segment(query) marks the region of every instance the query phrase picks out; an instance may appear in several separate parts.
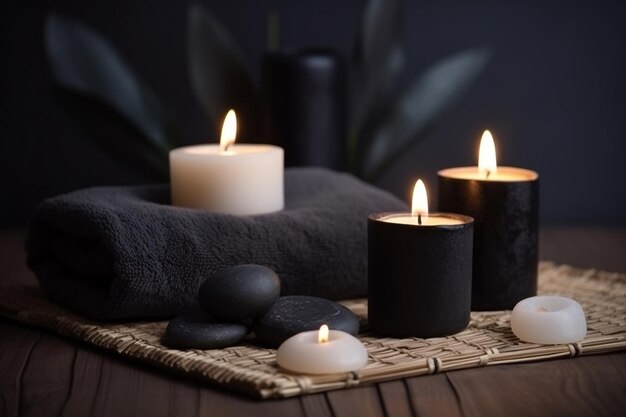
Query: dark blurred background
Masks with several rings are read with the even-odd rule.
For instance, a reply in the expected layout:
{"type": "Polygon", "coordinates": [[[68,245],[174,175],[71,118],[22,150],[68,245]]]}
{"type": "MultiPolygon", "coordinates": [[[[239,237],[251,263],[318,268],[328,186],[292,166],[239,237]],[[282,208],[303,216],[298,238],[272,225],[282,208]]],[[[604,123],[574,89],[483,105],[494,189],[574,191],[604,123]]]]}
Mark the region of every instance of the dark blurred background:
{"type": "MultiPolygon", "coordinates": [[[[538,170],[541,177],[541,206],[542,224],[626,225],[626,48],[626,1],[563,1],[559,2],[428,0],[407,2],[405,39],[408,54],[406,80],[437,60],[467,47],[489,46],[494,54],[485,73],[423,141],[412,148],[376,183],[406,200],[416,177],[424,177],[431,191],[431,201],[436,201],[436,171],[441,168],[476,164],[479,137],[486,127],[494,134],[501,164],[538,170]]],[[[54,89],[50,69],[44,53],[43,31],[46,14],[55,12],[79,19],[105,36],[175,114],[190,144],[217,140],[214,126],[210,126],[190,90],[187,67],[186,26],[189,1],[7,1],[0,4],[1,16],[2,150],[0,154],[2,201],[0,208],[0,226],[24,226],[35,205],[44,198],[86,186],[154,182],[142,167],[120,159],[85,134],[76,121],[65,112],[54,89]]],[[[267,11],[277,10],[281,17],[281,44],[299,47],[328,45],[348,54],[365,1],[256,1],[233,0],[203,2],[234,35],[259,76],[261,55],[266,46],[267,11]]]]}

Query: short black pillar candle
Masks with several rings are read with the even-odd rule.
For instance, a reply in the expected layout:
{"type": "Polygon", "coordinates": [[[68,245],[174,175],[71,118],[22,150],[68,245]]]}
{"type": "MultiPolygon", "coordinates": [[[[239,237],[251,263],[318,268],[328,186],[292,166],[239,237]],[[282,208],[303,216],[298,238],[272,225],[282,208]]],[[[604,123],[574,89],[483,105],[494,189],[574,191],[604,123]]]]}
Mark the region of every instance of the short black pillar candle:
{"type": "Polygon", "coordinates": [[[368,298],[368,319],[371,329],[380,334],[395,337],[437,337],[457,333],[468,325],[470,317],[473,227],[473,220],[467,216],[444,213],[432,213],[428,217],[434,224],[424,224],[410,223],[411,213],[383,213],[370,216],[368,220],[369,283],[368,298]]]}
{"type": "Polygon", "coordinates": [[[537,172],[518,168],[498,167],[496,173],[489,175],[480,172],[478,167],[461,167],[439,171],[439,194],[438,209],[446,211],[452,211],[472,216],[475,220],[473,269],[472,310],[491,310],[512,309],[516,303],[525,298],[536,295],[537,285],[538,251],[539,184],[537,172]]]}

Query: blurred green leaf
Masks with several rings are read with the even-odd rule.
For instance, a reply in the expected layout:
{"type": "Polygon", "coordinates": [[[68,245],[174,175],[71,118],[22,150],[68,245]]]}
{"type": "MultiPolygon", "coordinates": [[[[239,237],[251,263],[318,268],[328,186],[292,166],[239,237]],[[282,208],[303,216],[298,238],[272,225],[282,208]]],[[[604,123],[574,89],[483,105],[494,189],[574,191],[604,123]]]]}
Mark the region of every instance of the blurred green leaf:
{"type": "Polygon", "coordinates": [[[354,84],[352,89],[350,130],[354,136],[361,130],[364,119],[371,113],[376,104],[384,100],[392,94],[394,84],[404,67],[405,57],[403,45],[404,0],[370,0],[366,4],[361,23],[356,38],[353,52],[352,67],[352,77],[354,84]]]}
{"type": "Polygon", "coordinates": [[[373,131],[369,144],[362,159],[361,171],[365,178],[372,180],[376,178],[389,164],[419,138],[421,133],[443,112],[455,102],[480,75],[488,63],[491,53],[485,49],[470,49],[448,57],[436,63],[415,80],[397,102],[387,123],[380,125],[378,130],[373,131]]]}
{"type": "Polygon", "coordinates": [[[46,48],[51,63],[55,81],[63,88],[98,99],[128,120],[131,125],[141,133],[141,137],[154,153],[164,155],[175,143],[177,136],[157,97],[133,72],[111,45],[95,31],[71,19],[51,14],[46,21],[46,48]]]}
{"type": "Polygon", "coordinates": [[[125,165],[132,170],[143,174],[148,181],[167,181],[169,177],[169,168],[168,153],[154,150],[151,146],[147,146],[139,131],[121,114],[100,99],[71,90],[60,87],[54,91],[56,101],[62,105],[64,112],[68,114],[80,129],[84,137],[106,152],[112,154],[117,162],[125,165]]]}
{"type": "Polygon", "coordinates": [[[219,22],[216,18],[203,7],[197,4],[192,6],[189,11],[188,42],[189,49],[188,53],[190,77],[193,92],[213,122],[221,124],[228,110],[232,108],[236,111],[238,122],[238,138],[251,138],[257,135],[258,131],[260,114],[258,108],[259,99],[255,89],[250,69],[247,64],[244,55],[231,35],[219,22]]]}

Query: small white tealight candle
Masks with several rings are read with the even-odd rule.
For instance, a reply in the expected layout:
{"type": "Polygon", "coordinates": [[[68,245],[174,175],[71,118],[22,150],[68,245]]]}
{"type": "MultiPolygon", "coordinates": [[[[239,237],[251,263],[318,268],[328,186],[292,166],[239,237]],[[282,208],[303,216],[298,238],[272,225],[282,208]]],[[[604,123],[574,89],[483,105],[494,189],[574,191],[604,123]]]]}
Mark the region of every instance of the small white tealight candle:
{"type": "Polygon", "coordinates": [[[580,342],[585,337],[587,330],[585,314],[579,303],[569,298],[558,296],[535,296],[520,301],[514,308],[511,315],[511,327],[514,334],[520,339],[527,342],[543,344],[559,344],[580,342]]]}
{"type": "Polygon", "coordinates": [[[288,370],[300,373],[311,374],[326,374],[348,372],[358,370],[367,364],[368,356],[363,344],[353,336],[345,332],[336,330],[329,330],[328,326],[324,325],[317,331],[310,331],[297,334],[283,342],[277,351],[276,358],[278,365],[288,370]]]}

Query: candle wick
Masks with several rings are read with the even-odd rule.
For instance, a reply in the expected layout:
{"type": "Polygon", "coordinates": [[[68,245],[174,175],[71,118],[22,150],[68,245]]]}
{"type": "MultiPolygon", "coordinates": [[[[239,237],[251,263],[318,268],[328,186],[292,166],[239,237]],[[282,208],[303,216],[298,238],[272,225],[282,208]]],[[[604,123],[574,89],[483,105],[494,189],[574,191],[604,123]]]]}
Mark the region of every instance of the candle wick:
{"type": "Polygon", "coordinates": [[[486,170],[486,178],[490,178],[489,177],[491,173],[491,170],[486,170]]]}
{"type": "Polygon", "coordinates": [[[418,224],[421,225],[422,225],[422,221],[421,214],[418,214],[418,224]]]}

